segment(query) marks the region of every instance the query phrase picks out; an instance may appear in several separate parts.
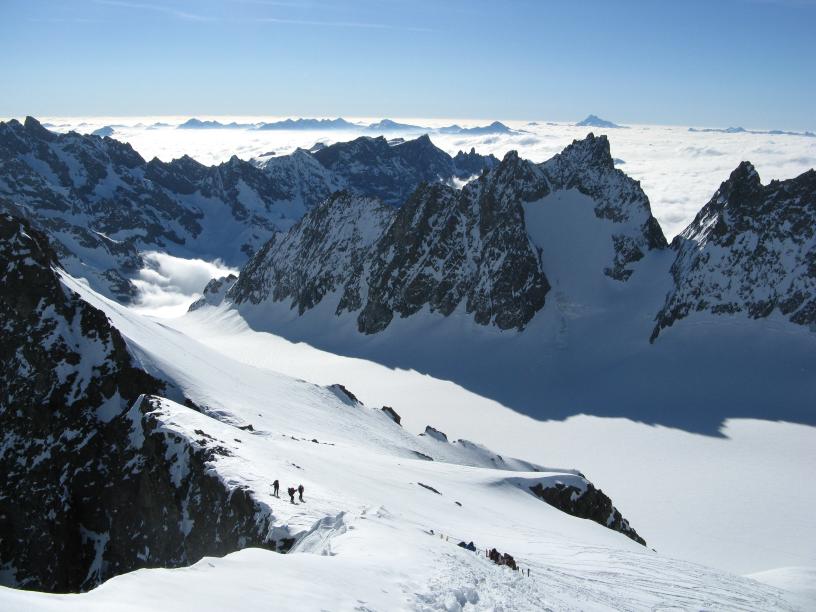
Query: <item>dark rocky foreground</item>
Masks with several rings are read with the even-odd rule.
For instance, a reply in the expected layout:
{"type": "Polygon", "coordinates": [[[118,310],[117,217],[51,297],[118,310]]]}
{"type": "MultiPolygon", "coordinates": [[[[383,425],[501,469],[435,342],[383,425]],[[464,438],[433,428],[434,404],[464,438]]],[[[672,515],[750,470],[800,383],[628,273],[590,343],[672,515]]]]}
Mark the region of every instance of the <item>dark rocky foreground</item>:
{"type": "Polygon", "coordinates": [[[216,455],[228,452],[203,436],[198,440],[181,437],[164,427],[158,402],[146,394],[178,392],[140,368],[129,353],[123,339],[102,313],[62,286],[54,268],[58,261],[45,236],[23,220],[0,214],[0,358],[4,366],[0,373],[0,560],[0,584],[52,592],[84,591],[115,575],[142,567],[172,567],[190,564],[207,555],[222,555],[246,546],[286,549],[292,541],[271,539],[269,508],[260,506],[246,490],[227,486],[207,465],[216,455]]]}

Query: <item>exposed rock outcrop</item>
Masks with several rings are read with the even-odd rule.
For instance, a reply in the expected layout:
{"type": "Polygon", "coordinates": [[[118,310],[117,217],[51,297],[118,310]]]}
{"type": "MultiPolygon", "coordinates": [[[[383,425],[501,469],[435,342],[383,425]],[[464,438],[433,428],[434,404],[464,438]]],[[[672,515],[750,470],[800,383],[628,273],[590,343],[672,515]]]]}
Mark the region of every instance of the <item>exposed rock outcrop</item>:
{"type": "Polygon", "coordinates": [[[538,497],[552,506],[573,516],[591,520],[610,529],[619,532],[642,545],[646,545],[645,540],[630,526],[628,522],[613,505],[609,497],[591,483],[582,479],[581,485],[557,482],[550,486],[544,486],[541,482],[529,488],[538,497]]]}

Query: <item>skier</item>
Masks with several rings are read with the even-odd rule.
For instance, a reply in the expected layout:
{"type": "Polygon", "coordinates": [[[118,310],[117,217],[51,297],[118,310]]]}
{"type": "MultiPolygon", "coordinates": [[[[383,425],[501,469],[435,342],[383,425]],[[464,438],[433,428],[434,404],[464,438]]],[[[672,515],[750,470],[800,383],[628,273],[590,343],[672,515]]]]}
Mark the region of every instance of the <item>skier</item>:
{"type": "Polygon", "coordinates": [[[289,487],[287,491],[290,497],[290,500],[293,505],[295,503],[294,496],[297,490],[293,487],[289,487]]]}
{"type": "Polygon", "coordinates": [[[297,489],[299,494],[299,501],[301,502],[305,501],[303,499],[304,488],[302,484],[300,484],[297,489]]]}
{"type": "Polygon", "coordinates": [[[278,497],[279,497],[279,490],[280,484],[279,486],[279,482],[276,478],[273,483],[273,496],[278,497]]]}

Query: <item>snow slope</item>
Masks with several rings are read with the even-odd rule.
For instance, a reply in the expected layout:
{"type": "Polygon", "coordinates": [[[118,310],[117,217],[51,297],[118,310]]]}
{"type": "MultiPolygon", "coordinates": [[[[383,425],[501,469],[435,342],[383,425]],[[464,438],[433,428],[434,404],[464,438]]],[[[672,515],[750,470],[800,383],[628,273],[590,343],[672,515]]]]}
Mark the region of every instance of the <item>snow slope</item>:
{"type": "MultiPolygon", "coordinates": [[[[235,486],[247,487],[274,514],[276,527],[302,536],[291,554],[285,556],[250,549],[180,570],[142,570],[114,579],[88,594],[63,596],[0,589],[0,607],[11,610],[222,609],[239,605],[244,609],[272,608],[385,610],[396,609],[580,609],[584,610],[681,608],[734,610],[795,609],[780,589],[652,551],[596,523],[571,517],[539,500],[524,487],[579,478],[573,472],[547,468],[531,472],[529,464],[511,462],[496,470],[488,452],[466,444],[452,444],[431,436],[416,436],[376,408],[357,403],[343,388],[315,386],[277,373],[265,363],[251,364],[258,346],[271,353],[267,336],[231,335],[249,341],[242,360],[206,346],[179,330],[145,318],[90,291],[85,284],[66,276],[64,282],[95,306],[104,310],[122,333],[143,368],[170,379],[202,409],[200,413],[167,400],[157,400],[163,427],[180,435],[208,438],[228,451],[213,457],[212,470],[235,486]],[[477,552],[491,545],[514,555],[520,567],[531,570],[530,578],[492,564],[477,552]],[[302,482],[305,487],[305,502],[293,504],[271,496],[271,480],[279,477],[283,488],[302,482]],[[476,554],[455,546],[459,539],[476,543],[476,554]]],[[[432,425],[452,424],[453,407],[442,411],[437,404],[432,425]]],[[[549,457],[552,440],[539,441],[537,456],[549,457]]],[[[197,317],[213,317],[213,309],[204,309],[184,320],[195,326],[197,317]]],[[[396,387],[388,390],[392,406],[401,394],[396,387]]],[[[654,482],[641,482],[645,501],[654,482]]],[[[460,413],[457,429],[468,429],[460,413]]],[[[448,430],[450,440],[459,432],[448,430]]]]}
{"type": "Polygon", "coordinates": [[[793,565],[816,566],[816,528],[808,511],[816,499],[816,487],[810,475],[816,470],[816,429],[810,426],[764,420],[730,418],[723,423],[717,437],[641,423],[625,418],[578,415],[559,420],[533,419],[457,384],[405,368],[392,368],[368,360],[340,356],[267,333],[253,331],[233,310],[203,309],[167,323],[211,347],[242,362],[324,384],[341,380],[369,405],[393,405],[407,429],[420,433],[428,423],[452,436],[478,440],[500,454],[511,453],[540,464],[577,467],[601,485],[650,544],[659,551],[690,560],[699,560],[730,571],[743,573],[793,565]]]}

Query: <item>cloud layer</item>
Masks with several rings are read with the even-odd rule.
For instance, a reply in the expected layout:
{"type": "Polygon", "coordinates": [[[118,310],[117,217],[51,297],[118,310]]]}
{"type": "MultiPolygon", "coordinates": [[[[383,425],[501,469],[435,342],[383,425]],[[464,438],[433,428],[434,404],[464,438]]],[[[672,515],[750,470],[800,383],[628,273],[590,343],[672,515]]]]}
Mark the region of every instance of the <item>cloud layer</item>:
{"type": "Polygon", "coordinates": [[[143,313],[161,317],[181,316],[186,311],[190,304],[201,296],[201,291],[210,279],[225,276],[231,273],[237,274],[237,270],[226,267],[220,261],[210,262],[199,259],[185,259],[158,252],[147,252],[142,254],[146,265],[139,273],[139,277],[133,281],[140,293],[135,309],[143,313]]]}

